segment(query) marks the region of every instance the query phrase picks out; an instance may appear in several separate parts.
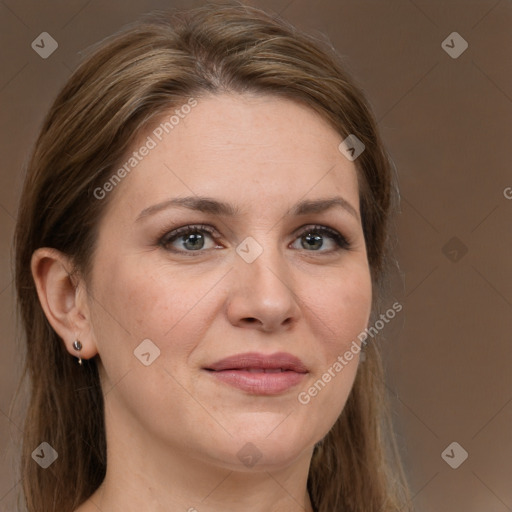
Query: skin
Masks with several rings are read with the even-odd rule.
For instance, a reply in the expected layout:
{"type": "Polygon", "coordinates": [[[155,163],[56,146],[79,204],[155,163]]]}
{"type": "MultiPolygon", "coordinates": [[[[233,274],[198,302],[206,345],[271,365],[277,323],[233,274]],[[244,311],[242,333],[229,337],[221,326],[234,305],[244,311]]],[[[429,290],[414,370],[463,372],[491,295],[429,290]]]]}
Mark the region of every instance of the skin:
{"type": "MultiPolygon", "coordinates": [[[[289,100],[261,95],[226,94],[198,98],[198,105],[117,185],[100,226],[91,279],[70,278],[71,262],[56,250],[42,248],[33,255],[32,268],[45,314],[74,357],[77,353],[72,346],[74,339],[81,339],[83,359],[99,355],[107,431],[108,461],[106,479],[94,495],[78,508],[78,512],[154,511],[312,511],[305,484],[313,448],[327,433],[343,409],[358,369],[357,355],[306,406],[298,402],[298,394],[312,386],[367,326],[371,307],[371,280],[359,211],[359,193],[355,166],[338,151],[342,137],[312,109],[289,100]],[[218,381],[204,366],[241,352],[288,352],[300,358],[309,370],[300,384],[275,396],[255,395],[218,381]],[[170,207],[136,220],[144,209],[174,197],[207,196],[236,205],[241,211],[232,217],[170,207]],[[330,198],[339,195],[354,208],[354,213],[338,206],[325,211],[298,216],[285,216],[298,201],[330,198]],[[179,237],[164,247],[158,243],[161,236],[181,226],[204,224],[215,228],[213,237],[203,231],[204,245],[179,237]],[[327,226],[347,237],[351,247],[341,249],[328,235],[320,233],[322,244],[309,246],[301,227],[327,226]],[[146,367],[134,355],[134,350],[147,338],[159,348],[161,355],[146,367]],[[250,235],[264,250],[252,263],[247,263],[235,250],[250,235]],[[236,454],[249,442],[261,457],[253,467],[245,466],[236,454]]],[[[150,130],[134,145],[134,151],[152,134],[150,130]]]]}

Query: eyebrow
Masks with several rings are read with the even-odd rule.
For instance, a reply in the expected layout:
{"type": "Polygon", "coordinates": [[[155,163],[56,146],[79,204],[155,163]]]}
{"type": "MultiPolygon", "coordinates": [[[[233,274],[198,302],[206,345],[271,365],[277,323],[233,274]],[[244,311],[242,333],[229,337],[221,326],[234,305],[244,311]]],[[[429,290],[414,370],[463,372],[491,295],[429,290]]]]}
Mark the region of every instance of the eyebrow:
{"type": "MultiPolygon", "coordinates": [[[[163,210],[171,208],[183,208],[219,216],[233,217],[239,214],[240,210],[237,206],[208,197],[200,196],[189,196],[170,199],[146,208],[138,215],[136,222],[163,210]]],[[[303,200],[297,203],[286,215],[287,217],[292,216],[297,216],[315,213],[320,213],[331,209],[335,207],[340,207],[359,220],[359,216],[355,208],[346,200],[340,196],[311,200],[303,200]]]]}

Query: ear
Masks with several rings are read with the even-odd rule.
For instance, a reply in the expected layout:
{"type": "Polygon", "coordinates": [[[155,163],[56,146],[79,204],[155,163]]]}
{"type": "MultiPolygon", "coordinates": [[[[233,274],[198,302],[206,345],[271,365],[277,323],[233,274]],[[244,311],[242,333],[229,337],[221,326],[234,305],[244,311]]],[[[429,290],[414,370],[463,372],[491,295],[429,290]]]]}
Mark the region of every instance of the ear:
{"type": "Polygon", "coordinates": [[[84,359],[92,358],[98,353],[90,316],[87,292],[84,281],[72,274],[73,266],[70,258],[56,249],[46,248],[40,248],[33,253],[31,263],[31,270],[35,282],[40,303],[49,322],[57,334],[62,338],[69,353],[76,357],[80,356],[84,359]],[[77,338],[82,343],[82,349],[79,353],[73,347],[73,343],[77,338]]]}

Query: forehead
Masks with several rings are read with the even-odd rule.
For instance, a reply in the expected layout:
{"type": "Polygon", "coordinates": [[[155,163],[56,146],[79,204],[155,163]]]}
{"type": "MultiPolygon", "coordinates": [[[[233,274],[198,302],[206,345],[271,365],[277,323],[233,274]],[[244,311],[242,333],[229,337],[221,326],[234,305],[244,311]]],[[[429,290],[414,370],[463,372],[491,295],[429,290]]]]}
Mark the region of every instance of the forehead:
{"type": "Polygon", "coordinates": [[[170,109],[140,136],[118,167],[128,171],[116,188],[113,203],[122,202],[131,215],[153,204],[173,197],[195,195],[217,197],[237,205],[242,214],[259,207],[285,208],[289,201],[341,193],[358,209],[357,175],[355,165],[341,154],[338,148],[342,138],[319,114],[309,107],[287,99],[264,95],[223,94],[192,98],[170,109]]]}

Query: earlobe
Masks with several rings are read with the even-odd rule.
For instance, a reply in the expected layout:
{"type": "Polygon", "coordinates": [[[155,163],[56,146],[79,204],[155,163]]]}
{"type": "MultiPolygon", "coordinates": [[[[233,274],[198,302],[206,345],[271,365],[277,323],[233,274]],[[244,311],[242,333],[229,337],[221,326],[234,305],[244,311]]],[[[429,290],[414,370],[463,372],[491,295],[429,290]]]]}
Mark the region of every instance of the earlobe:
{"type": "Polygon", "coordinates": [[[97,353],[96,343],[93,335],[84,283],[78,278],[73,278],[72,272],[73,266],[69,257],[56,249],[48,248],[39,248],[32,254],[31,268],[32,274],[36,287],[40,303],[49,322],[55,331],[62,339],[69,353],[78,358],[80,363],[82,358],[87,359],[94,357],[97,353]]]}

